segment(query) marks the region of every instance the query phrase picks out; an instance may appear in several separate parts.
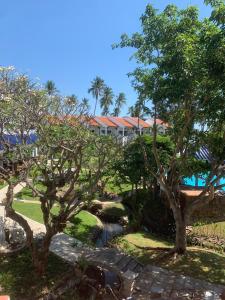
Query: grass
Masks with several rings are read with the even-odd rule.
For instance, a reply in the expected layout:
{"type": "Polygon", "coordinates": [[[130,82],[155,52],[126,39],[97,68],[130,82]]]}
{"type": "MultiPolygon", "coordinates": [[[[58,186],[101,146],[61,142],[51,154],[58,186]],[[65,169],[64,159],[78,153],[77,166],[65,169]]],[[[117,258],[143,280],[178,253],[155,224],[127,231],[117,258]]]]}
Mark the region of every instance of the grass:
{"type": "MultiPolygon", "coordinates": [[[[81,211],[75,216],[74,216],[65,230],[65,233],[80,240],[80,241],[88,243],[90,241],[90,237],[91,237],[95,230],[100,230],[102,225],[97,217],[86,211],[81,211]]],[[[18,212],[31,219],[35,221],[43,224],[43,218],[41,209],[39,203],[26,203],[14,201],[13,206],[14,209],[18,212]]],[[[54,206],[52,210],[52,214],[57,214],[58,210],[58,207],[54,206]]]]}
{"type": "Polygon", "coordinates": [[[69,221],[71,222],[67,227],[65,231],[68,235],[72,236],[83,242],[87,243],[89,242],[91,237],[95,230],[101,230],[102,226],[102,224],[98,218],[87,211],[82,210],[84,211],[81,211],[69,221]]]}
{"type": "Polygon", "coordinates": [[[63,274],[69,270],[69,265],[64,262],[53,254],[50,254],[48,266],[45,277],[38,276],[33,269],[31,257],[28,251],[26,250],[19,254],[11,256],[0,256],[0,295],[9,294],[12,300],[18,300],[43,299],[42,295],[50,290],[55,283],[62,278],[63,274]]]}
{"type": "Polygon", "coordinates": [[[115,179],[111,178],[113,179],[109,180],[106,184],[106,188],[105,186],[106,191],[112,193],[116,194],[120,194],[124,192],[130,191],[132,188],[131,184],[126,183],[118,184],[115,183],[115,179]]]}
{"type": "Polygon", "coordinates": [[[122,203],[114,202],[104,202],[103,208],[101,212],[105,215],[113,216],[118,217],[122,217],[127,215],[127,211],[125,207],[122,203]]]}
{"type": "Polygon", "coordinates": [[[225,284],[225,255],[220,254],[215,252],[197,247],[188,247],[188,252],[183,256],[179,256],[176,260],[170,257],[166,257],[162,258],[163,251],[151,250],[145,250],[137,248],[135,245],[146,247],[167,247],[174,246],[169,242],[158,238],[152,235],[141,232],[137,232],[139,233],[128,234],[122,237],[115,239],[114,244],[125,252],[130,254],[136,257],[140,261],[145,264],[153,264],[173,271],[179,273],[196,278],[219,284],[225,284]]]}
{"type": "MultiPolygon", "coordinates": [[[[35,221],[43,224],[43,219],[40,203],[26,203],[15,201],[13,203],[13,208],[18,212],[31,219],[35,221]]],[[[57,208],[56,206],[52,208],[52,213],[55,214],[58,212],[58,206],[57,208]]]]}
{"type": "Polygon", "coordinates": [[[213,237],[225,239],[225,222],[215,222],[217,223],[212,223],[201,225],[203,224],[196,225],[198,226],[193,226],[193,234],[195,235],[209,237],[213,237]]]}
{"type": "Polygon", "coordinates": [[[0,181],[0,189],[1,189],[7,185],[8,184],[4,181],[0,181]]]}
{"type": "MultiPolygon", "coordinates": [[[[33,194],[32,190],[28,187],[27,186],[23,188],[20,192],[15,195],[16,198],[23,200],[27,200],[38,201],[39,199],[39,197],[37,197],[33,196],[33,194]]],[[[41,183],[37,183],[35,186],[39,191],[44,191],[45,189],[45,185],[44,187],[41,183]]]]}

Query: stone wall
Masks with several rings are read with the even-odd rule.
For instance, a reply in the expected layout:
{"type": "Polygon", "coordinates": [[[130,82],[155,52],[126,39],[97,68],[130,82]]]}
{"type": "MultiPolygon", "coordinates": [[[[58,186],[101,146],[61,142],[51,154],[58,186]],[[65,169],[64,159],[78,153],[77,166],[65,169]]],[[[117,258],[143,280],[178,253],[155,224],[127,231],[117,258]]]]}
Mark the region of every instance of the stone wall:
{"type": "Polygon", "coordinates": [[[200,209],[195,210],[191,218],[191,223],[199,221],[212,221],[214,222],[225,221],[225,196],[216,196],[214,200],[210,203],[205,206],[200,208],[200,209]]]}

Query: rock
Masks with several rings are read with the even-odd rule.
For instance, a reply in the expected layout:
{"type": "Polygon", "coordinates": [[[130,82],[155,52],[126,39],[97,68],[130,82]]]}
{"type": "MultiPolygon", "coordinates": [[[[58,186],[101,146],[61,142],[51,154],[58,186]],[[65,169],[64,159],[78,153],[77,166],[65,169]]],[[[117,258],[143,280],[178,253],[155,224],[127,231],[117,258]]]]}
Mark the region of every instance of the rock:
{"type": "Polygon", "coordinates": [[[89,209],[88,209],[91,213],[95,214],[99,212],[99,209],[100,211],[103,207],[103,203],[101,201],[97,200],[93,200],[91,203],[91,205],[89,209]]]}
{"type": "Polygon", "coordinates": [[[129,270],[126,271],[126,272],[122,274],[123,282],[122,296],[126,299],[132,296],[132,295],[134,288],[135,280],[138,275],[138,274],[133,272],[129,270]]]}

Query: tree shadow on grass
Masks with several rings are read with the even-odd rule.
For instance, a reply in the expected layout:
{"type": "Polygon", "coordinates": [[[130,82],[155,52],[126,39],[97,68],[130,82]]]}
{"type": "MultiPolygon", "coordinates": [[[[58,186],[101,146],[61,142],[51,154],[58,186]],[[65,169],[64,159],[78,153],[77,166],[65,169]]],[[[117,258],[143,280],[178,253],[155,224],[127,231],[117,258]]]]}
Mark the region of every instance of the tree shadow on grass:
{"type": "Polygon", "coordinates": [[[26,300],[35,299],[43,293],[47,292],[62,276],[63,274],[67,272],[70,266],[59,258],[52,254],[50,254],[49,258],[48,267],[45,276],[41,277],[35,273],[32,263],[31,255],[28,250],[24,250],[15,256],[4,256],[0,257],[0,283],[1,293],[8,294],[10,295],[12,300],[14,299],[19,300],[26,300]]]}
{"type": "Polygon", "coordinates": [[[175,259],[171,259],[171,258],[166,261],[162,261],[160,265],[175,271],[192,277],[204,280],[211,282],[225,285],[225,257],[217,253],[209,251],[196,248],[188,250],[186,254],[182,256],[179,256],[175,259]]]}
{"type": "MultiPolygon", "coordinates": [[[[162,267],[184,275],[214,283],[225,285],[225,255],[220,254],[212,251],[196,247],[189,247],[187,253],[182,256],[177,256],[165,255],[166,251],[146,250],[140,249],[136,247],[128,241],[123,241],[119,243],[121,244],[124,251],[134,256],[141,262],[145,265],[150,264],[162,267]]],[[[147,239],[153,239],[153,236],[146,233],[140,233],[139,235],[147,239]]],[[[154,236],[154,241],[162,241],[161,239],[154,236]]]]}
{"type": "Polygon", "coordinates": [[[97,225],[93,226],[93,225],[84,224],[81,219],[77,218],[74,218],[73,223],[68,224],[67,229],[66,227],[65,233],[76,239],[77,239],[84,243],[88,244],[93,245],[95,240],[97,239],[100,234],[102,229],[100,229],[97,225]]]}
{"type": "Polygon", "coordinates": [[[117,217],[122,217],[127,215],[126,210],[122,208],[116,207],[107,207],[103,209],[102,212],[103,214],[117,217]]]}

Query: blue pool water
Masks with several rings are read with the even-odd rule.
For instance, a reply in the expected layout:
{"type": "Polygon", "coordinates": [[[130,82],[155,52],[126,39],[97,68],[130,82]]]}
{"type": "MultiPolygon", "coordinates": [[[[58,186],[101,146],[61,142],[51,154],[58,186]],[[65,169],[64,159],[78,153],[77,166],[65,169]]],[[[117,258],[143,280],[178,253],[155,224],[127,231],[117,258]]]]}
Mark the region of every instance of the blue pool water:
{"type": "MultiPolygon", "coordinates": [[[[204,187],[205,185],[205,181],[207,177],[207,174],[199,176],[192,175],[194,176],[190,177],[183,178],[183,184],[188,185],[186,186],[200,187],[204,187]]],[[[220,185],[225,184],[225,178],[221,178],[223,179],[220,179],[218,183],[215,185],[220,185]]],[[[225,190],[225,187],[223,187],[222,190],[225,190]]]]}

